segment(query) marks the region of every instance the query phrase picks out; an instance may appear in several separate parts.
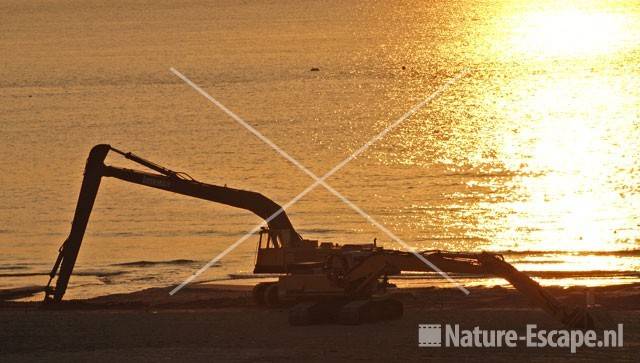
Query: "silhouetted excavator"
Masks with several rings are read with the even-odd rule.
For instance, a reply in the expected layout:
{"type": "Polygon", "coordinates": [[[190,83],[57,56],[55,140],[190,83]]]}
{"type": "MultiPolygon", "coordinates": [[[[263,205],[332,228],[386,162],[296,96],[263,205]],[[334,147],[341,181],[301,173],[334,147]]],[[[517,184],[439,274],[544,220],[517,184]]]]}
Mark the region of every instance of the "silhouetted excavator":
{"type": "MultiPolygon", "coordinates": [[[[270,307],[290,305],[290,322],[293,326],[333,321],[350,324],[401,317],[403,305],[387,293],[389,286],[388,277],[404,271],[433,271],[413,253],[386,249],[374,244],[353,244],[341,245],[304,239],[297,233],[287,215],[277,203],[258,193],[202,183],[181,172],[176,172],[144,159],[129,152],[125,153],[106,144],[94,146],[88,158],[70,234],[59,250],[59,255],[53,267],[45,293],[45,303],[61,302],[73,270],[102,177],[111,177],[138,184],[245,209],[265,219],[267,227],[262,229],[258,243],[257,258],[254,273],[281,273],[278,282],[266,282],[257,284],[252,292],[256,303],[270,307]],[[109,151],[113,151],[136,163],[155,171],[154,173],[105,165],[104,161],[109,151]],[[55,289],[50,285],[57,275],[55,289]]],[[[584,309],[566,307],[525,274],[517,270],[499,255],[491,253],[465,253],[434,251],[423,251],[421,255],[444,272],[503,277],[539,307],[567,326],[585,328],[593,326],[593,320],[584,309]]]]}

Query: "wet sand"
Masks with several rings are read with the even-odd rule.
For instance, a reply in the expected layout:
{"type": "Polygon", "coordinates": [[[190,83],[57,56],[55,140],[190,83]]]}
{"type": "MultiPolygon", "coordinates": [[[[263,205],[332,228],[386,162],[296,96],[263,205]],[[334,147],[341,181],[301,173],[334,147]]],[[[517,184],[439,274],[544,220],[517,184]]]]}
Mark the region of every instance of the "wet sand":
{"type": "MultiPolygon", "coordinates": [[[[286,309],[269,310],[254,305],[247,286],[206,285],[189,287],[173,297],[168,297],[168,289],[150,289],[131,294],[113,295],[86,300],[66,301],[54,308],[44,309],[38,303],[18,302],[2,302],[0,310],[0,342],[3,361],[61,360],[68,361],[110,361],[123,358],[143,361],[172,359],[206,361],[348,361],[356,360],[379,361],[406,360],[411,361],[440,360],[544,361],[613,359],[634,361],[640,357],[640,285],[633,285],[595,288],[596,303],[601,304],[613,323],[624,323],[624,348],[578,348],[577,354],[571,354],[567,348],[496,348],[490,349],[468,348],[418,348],[418,323],[456,323],[466,330],[478,325],[483,329],[514,329],[523,334],[527,323],[536,323],[540,328],[552,329],[561,327],[544,313],[533,307],[515,291],[502,288],[474,288],[466,298],[457,289],[400,289],[395,295],[405,303],[405,314],[402,319],[358,326],[329,325],[302,327],[289,327],[286,309]]],[[[585,289],[576,287],[565,289],[551,289],[552,293],[565,303],[584,304],[585,289]]]]}

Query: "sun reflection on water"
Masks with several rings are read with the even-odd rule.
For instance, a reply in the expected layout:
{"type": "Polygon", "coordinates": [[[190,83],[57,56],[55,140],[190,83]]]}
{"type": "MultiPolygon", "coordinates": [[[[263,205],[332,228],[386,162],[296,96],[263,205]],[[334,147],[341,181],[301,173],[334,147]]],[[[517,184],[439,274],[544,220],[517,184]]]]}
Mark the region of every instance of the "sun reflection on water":
{"type": "Polygon", "coordinates": [[[514,212],[506,216],[507,227],[498,240],[517,239],[519,228],[530,226],[532,217],[548,226],[532,233],[539,235],[534,249],[590,250],[617,249],[616,242],[632,242],[638,214],[634,208],[639,198],[620,186],[633,185],[638,166],[634,154],[638,146],[635,106],[636,99],[624,90],[631,85],[609,79],[565,79],[544,81],[543,86],[512,106],[513,111],[508,115],[518,126],[514,136],[503,139],[502,162],[510,167],[526,165],[524,169],[536,176],[523,176],[514,180],[514,185],[524,199],[512,204],[514,212]]]}
{"type": "MultiPolygon", "coordinates": [[[[430,33],[418,24],[433,24],[430,12],[418,15],[414,31],[419,41],[407,44],[405,53],[412,55],[415,68],[432,69],[434,54],[450,60],[451,73],[462,63],[473,70],[470,76],[390,137],[377,160],[386,165],[399,165],[421,171],[423,191],[415,192],[405,212],[416,214],[410,223],[411,230],[423,230],[417,240],[421,247],[501,251],[566,251],[557,255],[558,263],[541,265],[527,262],[515,263],[519,268],[570,271],[599,270],[633,270],[638,268],[637,257],[568,256],[567,251],[613,251],[638,249],[640,238],[640,159],[636,156],[640,147],[640,79],[637,61],[640,57],[640,10],[635,2],[595,2],[505,2],[470,12],[460,37],[445,45],[431,42],[430,33]]],[[[425,92],[419,87],[413,87],[413,93],[425,92]]]]}
{"type": "Polygon", "coordinates": [[[629,40],[626,30],[628,19],[624,14],[595,11],[587,11],[575,9],[540,11],[515,15],[508,24],[512,31],[508,44],[513,51],[540,58],[563,57],[578,57],[612,53],[624,47],[624,43],[629,40]]]}

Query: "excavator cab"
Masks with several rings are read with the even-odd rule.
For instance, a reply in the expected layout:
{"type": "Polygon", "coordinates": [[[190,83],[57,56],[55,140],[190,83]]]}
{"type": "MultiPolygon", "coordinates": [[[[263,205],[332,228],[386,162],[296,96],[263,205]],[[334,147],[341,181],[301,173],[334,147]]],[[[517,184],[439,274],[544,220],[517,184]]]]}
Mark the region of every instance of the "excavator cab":
{"type": "Polygon", "coordinates": [[[254,273],[281,273],[300,272],[307,269],[317,268],[323,263],[331,252],[340,249],[331,244],[325,244],[324,242],[320,248],[317,240],[310,240],[299,237],[294,239],[290,236],[295,231],[271,229],[267,227],[263,227],[259,233],[256,262],[254,269],[254,273]]]}

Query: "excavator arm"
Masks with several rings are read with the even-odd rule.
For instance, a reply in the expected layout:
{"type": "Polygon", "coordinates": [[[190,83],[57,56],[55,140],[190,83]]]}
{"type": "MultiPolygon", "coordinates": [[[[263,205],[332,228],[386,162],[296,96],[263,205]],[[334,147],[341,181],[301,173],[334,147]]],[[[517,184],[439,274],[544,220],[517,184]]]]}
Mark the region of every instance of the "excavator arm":
{"type": "Polygon", "coordinates": [[[286,214],[278,204],[259,193],[203,183],[195,180],[186,174],[168,169],[130,153],[125,153],[106,144],[101,144],[93,147],[88,157],[70,233],[59,250],[59,254],[51,272],[49,282],[45,290],[45,302],[59,302],[64,295],[75,264],[102,178],[111,177],[136,184],[215,202],[247,210],[252,212],[265,220],[270,230],[280,235],[273,241],[280,241],[284,247],[295,247],[303,240],[295,230],[286,214]],[[128,169],[105,165],[104,160],[111,150],[128,159],[152,170],[156,173],[128,169]],[[57,275],[55,289],[50,286],[57,275]]]}
{"type": "MultiPolygon", "coordinates": [[[[444,272],[453,273],[462,273],[487,276],[495,276],[505,279],[517,290],[534,304],[565,325],[574,328],[593,328],[594,324],[592,317],[584,309],[577,307],[568,307],[561,303],[534,280],[505,261],[501,255],[490,253],[462,253],[433,251],[421,253],[423,257],[444,272]]],[[[353,294],[358,294],[372,287],[377,278],[406,271],[423,271],[432,272],[433,269],[411,253],[396,251],[383,250],[370,255],[362,260],[343,276],[343,285],[353,294]]]]}

